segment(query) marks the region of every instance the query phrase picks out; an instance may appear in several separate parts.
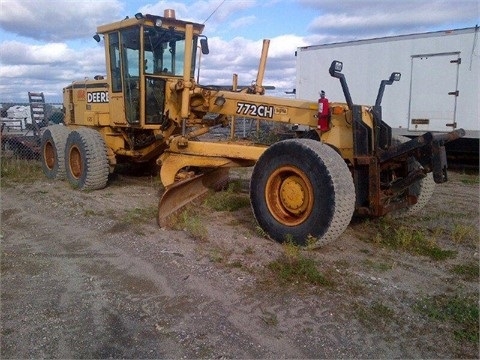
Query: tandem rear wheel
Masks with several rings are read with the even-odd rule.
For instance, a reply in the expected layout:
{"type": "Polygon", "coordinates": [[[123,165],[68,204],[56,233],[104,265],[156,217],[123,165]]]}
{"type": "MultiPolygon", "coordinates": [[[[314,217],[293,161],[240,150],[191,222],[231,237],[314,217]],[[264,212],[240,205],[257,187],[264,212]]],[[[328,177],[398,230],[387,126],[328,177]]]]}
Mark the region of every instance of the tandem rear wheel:
{"type": "Polygon", "coordinates": [[[66,143],[69,132],[68,128],[62,125],[55,125],[51,126],[48,126],[43,133],[41,141],[41,164],[43,172],[48,179],[57,179],[61,180],[65,179],[65,160],[64,156],[66,143]]]}
{"type": "Polygon", "coordinates": [[[83,190],[94,190],[104,188],[107,184],[109,172],[109,168],[106,145],[100,133],[94,129],[86,128],[79,128],[71,131],[67,126],[60,125],[53,125],[46,128],[42,136],[41,143],[41,163],[42,169],[46,177],[50,179],[64,180],[66,178],[73,187],[83,190]]]}
{"type": "Polygon", "coordinates": [[[100,133],[94,129],[84,128],[80,128],[69,133],[66,143],[65,150],[65,165],[66,177],[69,183],[75,188],[82,190],[94,190],[104,188],[107,184],[109,172],[109,168],[106,145],[100,133]]]}

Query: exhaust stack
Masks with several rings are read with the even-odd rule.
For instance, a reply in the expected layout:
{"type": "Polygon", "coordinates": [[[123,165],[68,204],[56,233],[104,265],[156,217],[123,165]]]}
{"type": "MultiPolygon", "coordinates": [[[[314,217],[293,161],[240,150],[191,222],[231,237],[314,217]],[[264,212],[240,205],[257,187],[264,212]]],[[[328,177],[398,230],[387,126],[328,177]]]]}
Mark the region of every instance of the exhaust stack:
{"type": "Polygon", "coordinates": [[[165,9],[164,12],[164,18],[176,19],[175,14],[175,10],[171,9],[165,9]]]}

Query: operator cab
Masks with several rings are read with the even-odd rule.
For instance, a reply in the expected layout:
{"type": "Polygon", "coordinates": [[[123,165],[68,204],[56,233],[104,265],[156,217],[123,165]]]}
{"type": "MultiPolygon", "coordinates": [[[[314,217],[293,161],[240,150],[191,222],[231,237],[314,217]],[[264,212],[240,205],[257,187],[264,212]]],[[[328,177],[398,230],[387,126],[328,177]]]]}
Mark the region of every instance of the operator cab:
{"type": "MultiPolygon", "coordinates": [[[[185,56],[191,56],[191,65],[189,78],[194,78],[197,43],[204,26],[200,24],[193,24],[192,55],[185,54],[186,44],[186,21],[176,20],[173,10],[166,10],[164,17],[150,15],[136,14],[134,18],[99,27],[95,39],[100,41],[99,33],[104,35],[107,63],[107,72],[110,85],[110,100],[112,118],[119,120],[129,126],[135,126],[156,125],[151,128],[157,128],[167,122],[164,112],[167,80],[176,81],[184,77],[185,56]]],[[[205,42],[201,41],[203,51],[205,42]]]]}

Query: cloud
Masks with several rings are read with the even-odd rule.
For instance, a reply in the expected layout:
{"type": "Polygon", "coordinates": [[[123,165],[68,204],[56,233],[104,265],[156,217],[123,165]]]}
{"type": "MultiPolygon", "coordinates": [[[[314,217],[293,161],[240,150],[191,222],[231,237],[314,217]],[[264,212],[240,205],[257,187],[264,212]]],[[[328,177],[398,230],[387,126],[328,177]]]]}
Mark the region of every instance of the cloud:
{"type": "Polygon", "coordinates": [[[473,26],[478,19],[479,11],[479,2],[475,0],[459,0],[455,1],[439,0],[413,0],[395,1],[391,0],[377,1],[360,1],[346,0],[342,1],[326,0],[298,0],[300,4],[310,7],[320,13],[308,26],[309,31],[314,34],[330,35],[337,39],[349,40],[359,38],[382,36],[446,29],[450,28],[455,24],[463,23],[467,26],[473,26]]]}
{"type": "Polygon", "coordinates": [[[97,25],[115,20],[122,16],[123,8],[122,3],[117,0],[82,0],[82,6],[78,5],[77,2],[71,1],[31,0],[24,1],[12,0],[1,0],[0,24],[0,28],[23,37],[39,40],[50,41],[64,41],[68,39],[76,39],[94,35],[97,25]]]}
{"type": "Polygon", "coordinates": [[[140,8],[139,11],[143,13],[157,14],[162,15],[165,9],[174,9],[177,18],[200,23],[208,22],[209,27],[213,28],[216,24],[226,22],[233,14],[237,14],[243,10],[248,9],[255,6],[256,2],[255,0],[249,0],[235,1],[227,0],[223,1],[219,0],[203,0],[199,1],[195,1],[188,5],[184,2],[178,1],[158,1],[153,4],[148,4],[140,8]]]}
{"type": "Polygon", "coordinates": [[[74,58],[75,52],[71,49],[69,49],[65,43],[48,43],[44,45],[32,45],[15,41],[9,41],[0,44],[0,52],[2,55],[2,65],[9,65],[18,64],[19,60],[25,65],[52,64],[71,64],[72,59],[74,58]]]}
{"type": "Polygon", "coordinates": [[[5,102],[12,102],[27,98],[27,91],[43,92],[55,97],[46,101],[61,102],[62,88],[75,80],[80,80],[87,77],[92,78],[97,74],[105,74],[104,49],[99,47],[90,47],[79,50],[72,49],[65,43],[48,43],[41,45],[22,43],[14,41],[0,43],[1,64],[0,69],[0,101],[5,102]]]}
{"type": "Polygon", "coordinates": [[[232,29],[245,27],[246,26],[254,24],[257,19],[256,16],[252,15],[251,16],[241,17],[233,21],[229,24],[232,29]]]}
{"type": "MultiPolygon", "coordinates": [[[[202,59],[202,66],[200,79],[200,83],[205,84],[231,85],[232,79],[234,73],[238,75],[240,85],[249,85],[256,80],[263,43],[263,40],[252,41],[244,38],[239,37],[227,42],[217,37],[209,39],[210,54],[202,59]]],[[[274,86],[281,89],[290,89],[294,87],[295,81],[295,52],[298,46],[304,46],[308,44],[300,37],[292,35],[282,35],[282,36],[271,38],[270,42],[264,80],[263,84],[274,86]]]]}

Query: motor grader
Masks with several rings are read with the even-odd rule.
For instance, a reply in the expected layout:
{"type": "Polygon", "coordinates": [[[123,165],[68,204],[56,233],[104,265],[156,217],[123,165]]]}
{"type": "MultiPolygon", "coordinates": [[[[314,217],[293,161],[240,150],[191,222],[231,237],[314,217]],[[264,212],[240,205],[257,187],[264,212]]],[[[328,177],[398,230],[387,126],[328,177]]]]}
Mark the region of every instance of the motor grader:
{"type": "Polygon", "coordinates": [[[170,215],[212,188],[221,187],[227,179],[229,167],[253,167],[250,183],[250,196],[253,213],[258,223],[271,238],[280,242],[288,239],[302,245],[314,238],[317,245],[323,245],[337,238],[346,228],[354,213],[367,216],[382,216],[388,213],[410,214],[424,206],[432,194],[434,182],[441,183],[447,180],[444,143],[462,136],[462,130],[440,135],[427,133],[412,140],[392,138],[391,129],[382,118],[381,101],[385,87],[400,77],[397,73],[381,82],[376,103],[371,106],[353,104],[340,61],[333,61],[329,69],[330,75],[339,79],[346,102],[330,102],[325,124],[319,129],[318,102],[266,96],[263,81],[269,41],[265,39],[256,81],[250,86],[239,88],[235,75],[231,86],[200,85],[195,79],[195,65],[199,49],[205,56],[209,52],[207,39],[202,33],[204,25],[175,19],[174,10],[166,10],[163,16],[137,14],[131,18],[98,27],[94,39],[105,42],[106,75],[71,83],[63,89],[65,126],[57,125],[47,127],[42,136],[42,166],[48,178],[66,179],[75,188],[87,190],[99,189],[106,186],[110,172],[123,163],[160,165],[160,179],[166,189],[159,203],[158,220],[161,227],[167,224],[170,215]],[[238,116],[259,120],[267,120],[291,126],[302,125],[311,129],[298,136],[276,142],[268,146],[231,138],[226,141],[202,140],[202,136],[218,126],[227,126],[238,116]]]}

